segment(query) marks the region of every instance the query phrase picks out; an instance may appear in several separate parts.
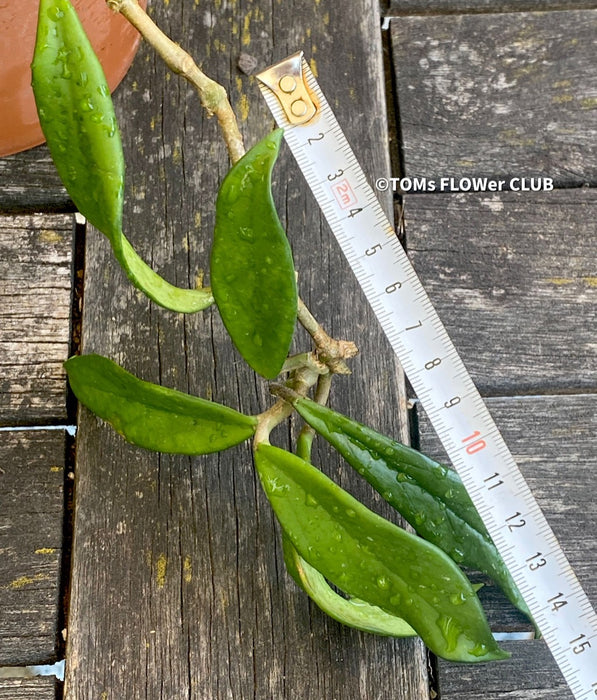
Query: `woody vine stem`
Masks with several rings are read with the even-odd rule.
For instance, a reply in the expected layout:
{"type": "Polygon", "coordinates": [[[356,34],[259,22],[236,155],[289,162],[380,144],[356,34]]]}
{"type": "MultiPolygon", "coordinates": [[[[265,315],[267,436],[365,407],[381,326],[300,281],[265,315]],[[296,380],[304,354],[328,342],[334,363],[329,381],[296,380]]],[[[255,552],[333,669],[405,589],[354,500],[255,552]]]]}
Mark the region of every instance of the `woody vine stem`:
{"type": "MultiPolygon", "coordinates": [[[[197,91],[201,103],[209,116],[216,115],[232,164],[236,163],[245,153],[243,139],[233,110],[224,87],[206,75],[196,64],[191,55],[170,39],[153,21],[136,0],[105,0],[110,9],[123,15],[162,58],[170,70],[188,80],[197,91]]],[[[328,403],[332,374],[351,374],[345,361],[355,356],[359,352],[353,341],[337,340],[329,336],[313,316],[304,302],[299,297],[297,319],[312,337],[316,351],[289,357],[282,370],[290,374],[288,383],[299,395],[305,395],[312,386],[316,385],[314,400],[322,404],[328,403]]],[[[259,425],[254,437],[255,443],[267,441],[270,431],[289,416],[294,410],[291,404],[280,398],[275,404],[259,416],[259,425]]],[[[299,453],[305,460],[309,458],[314,430],[306,424],[299,435],[297,447],[299,453]]]]}

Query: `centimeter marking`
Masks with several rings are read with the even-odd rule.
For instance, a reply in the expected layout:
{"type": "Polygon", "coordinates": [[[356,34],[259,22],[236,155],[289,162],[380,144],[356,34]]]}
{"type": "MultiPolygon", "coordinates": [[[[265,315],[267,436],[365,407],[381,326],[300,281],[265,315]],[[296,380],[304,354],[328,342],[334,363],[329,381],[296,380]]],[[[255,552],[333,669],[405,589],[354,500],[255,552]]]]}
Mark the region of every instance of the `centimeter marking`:
{"type": "Polygon", "coordinates": [[[272,89],[260,84],[261,91],[279,126],[285,128],[285,138],[422,404],[533,615],[576,700],[597,698],[597,616],[525,481],[394,232],[306,61],[302,59],[303,77],[318,106],[316,116],[305,124],[291,125],[272,89]]]}

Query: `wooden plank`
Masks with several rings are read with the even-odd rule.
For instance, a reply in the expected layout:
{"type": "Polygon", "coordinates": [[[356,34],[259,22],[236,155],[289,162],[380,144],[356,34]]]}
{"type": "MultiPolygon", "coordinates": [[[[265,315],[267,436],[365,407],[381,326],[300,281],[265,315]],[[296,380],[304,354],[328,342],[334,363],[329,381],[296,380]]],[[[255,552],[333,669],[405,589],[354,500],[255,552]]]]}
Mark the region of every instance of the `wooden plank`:
{"type": "Polygon", "coordinates": [[[66,382],[62,364],[69,353],[72,276],[73,220],[71,215],[32,215],[30,216],[0,216],[0,374],[0,425],[13,425],[64,421],[66,417],[66,382]]]}
{"type": "Polygon", "coordinates": [[[595,353],[595,304],[597,297],[595,222],[597,215],[597,194],[591,188],[541,193],[488,193],[464,195],[414,195],[405,197],[406,224],[408,249],[418,273],[452,338],[482,393],[493,394],[593,391],[597,388],[597,363],[595,353]]]}
{"type": "MultiPolygon", "coordinates": [[[[597,581],[594,574],[597,567],[597,509],[592,488],[594,467],[597,454],[595,437],[597,430],[597,394],[582,395],[496,398],[487,399],[487,404],[531,489],[537,499],[593,604],[597,604],[597,581]]],[[[493,585],[488,585],[479,593],[495,631],[522,631],[531,629],[522,616],[517,614],[493,585]]],[[[418,409],[421,450],[442,461],[447,461],[447,457],[423,411],[418,409]]]]}
{"type": "Polygon", "coordinates": [[[57,686],[56,679],[40,677],[38,678],[16,679],[0,679],[0,700],[54,700],[57,696],[57,686]]]}
{"type": "Polygon", "coordinates": [[[427,0],[390,0],[385,2],[385,16],[446,14],[483,13],[513,12],[545,11],[581,9],[592,9],[596,7],[595,0],[435,0],[431,3],[427,0]]]}
{"type": "Polygon", "coordinates": [[[60,180],[48,150],[44,145],[24,152],[0,159],[0,210],[3,214],[34,212],[59,212],[74,211],[74,206],[60,180]]]}
{"type": "MultiPolygon", "coordinates": [[[[340,627],[311,606],[285,574],[274,519],[254,474],[248,446],[197,459],[154,455],[131,447],[84,410],[79,425],[73,575],[65,694],[71,699],[102,695],[143,698],[333,698],[390,697],[412,700],[429,697],[425,651],[417,640],[396,641],[366,636],[340,627]]],[[[344,8],[331,5],[323,9],[305,0],[285,4],[284,14],[256,4],[224,5],[217,11],[188,0],[151,6],[159,22],[201,61],[206,71],[229,87],[248,145],[265,135],[273,123],[253,79],[234,69],[240,52],[251,53],[263,67],[303,47],[369,172],[388,163],[377,3],[359,0],[352,7],[361,21],[346,25],[344,8]]],[[[207,264],[216,189],[228,166],[213,120],[204,120],[193,92],[167,75],[144,46],[116,101],[119,114],[129,116],[123,132],[128,164],[126,227],[139,251],[171,281],[188,285],[207,264]]],[[[103,237],[90,230],[87,241],[83,350],[107,354],[140,376],[255,413],[270,404],[267,387],[250,372],[233,349],[215,310],[185,318],[158,309],[132,290],[117,267],[103,237]]],[[[302,295],[329,332],[358,341],[362,351],[352,378],[338,380],[333,403],[399,435],[405,430],[402,378],[351,274],[286,149],[276,169],[276,199],[295,251],[302,295]]],[[[339,460],[320,446],[313,457],[335,475],[339,469],[339,460]]],[[[339,477],[357,493],[367,493],[350,474],[339,477]]],[[[279,430],[272,440],[284,445],[288,431],[279,430]]],[[[310,346],[301,335],[301,348],[310,346]]]]}
{"type": "Polygon", "coordinates": [[[414,17],[395,18],[391,23],[393,60],[402,135],[404,171],[406,175],[436,178],[447,176],[545,176],[554,178],[557,186],[577,186],[597,183],[597,76],[594,70],[595,43],[597,34],[597,10],[560,12],[414,17]]]}
{"type": "Polygon", "coordinates": [[[491,700],[573,700],[573,696],[558,669],[545,643],[541,640],[503,642],[502,646],[513,655],[510,659],[493,664],[470,665],[441,663],[439,670],[439,686],[441,700],[477,700],[481,697],[491,700]]]}
{"type": "Polygon", "coordinates": [[[63,491],[65,452],[65,435],[61,430],[18,431],[0,431],[0,665],[23,665],[51,663],[56,660],[59,612],[59,580],[62,545],[63,491]]]}

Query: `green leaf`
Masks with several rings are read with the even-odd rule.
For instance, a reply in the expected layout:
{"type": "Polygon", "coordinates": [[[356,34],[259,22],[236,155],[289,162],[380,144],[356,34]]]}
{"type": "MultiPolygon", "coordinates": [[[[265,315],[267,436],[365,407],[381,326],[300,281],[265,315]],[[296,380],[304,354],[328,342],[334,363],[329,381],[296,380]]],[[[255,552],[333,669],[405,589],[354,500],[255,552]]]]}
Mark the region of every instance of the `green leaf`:
{"type": "Polygon", "coordinates": [[[116,236],[109,237],[116,257],[132,283],[154,302],[163,307],[179,313],[195,313],[209,307],[214,301],[213,294],[209,288],[185,289],[177,287],[169,283],[147,265],[133,248],[122,233],[116,236]]]}
{"type": "Polygon", "coordinates": [[[530,612],[468,494],[457,472],[438,463],[419,452],[373,430],[341,414],[307,399],[289,397],[296,409],[306,422],[337,449],[342,455],[412,526],[420,535],[442,549],[457,563],[483,572],[495,581],[513,604],[530,618],[530,612]]]}
{"type": "Polygon", "coordinates": [[[209,289],[180,289],[167,282],[151,269],[136,253],[122,232],[122,219],[124,180],[124,161],[120,135],[109,89],[102,69],[74,9],[68,0],[40,0],[36,43],[32,67],[32,84],[41,126],[58,172],[77,209],[97,228],[107,236],[119,262],[135,286],[160,305],[179,312],[195,312],[205,308],[214,301],[209,289]]]}
{"type": "Polygon", "coordinates": [[[79,401],[113,426],[115,430],[133,444],[152,450],[163,452],[196,455],[220,451],[244,441],[254,434],[257,422],[255,417],[245,415],[223,405],[140,380],[109,359],[98,355],[91,354],[69,358],[65,364],[71,388],[79,401]]]}
{"type": "Polygon", "coordinates": [[[255,461],[262,484],[281,526],[301,557],[341,590],[404,620],[413,627],[432,651],[443,658],[456,661],[477,662],[507,658],[508,654],[499,648],[492,635],[480,603],[469,581],[451,559],[436,546],[396,526],[372,512],[307,462],[297,456],[262,442],[255,450],[255,461]]]}
{"type": "Polygon", "coordinates": [[[297,313],[297,296],[294,266],[289,244],[276,212],[271,192],[271,173],[278,153],[283,130],[279,129],[270,134],[255,146],[229,171],[220,188],[216,205],[216,223],[211,258],[211,282],[215,299],[227,330],[240,353],[251,367],[266,378],[273,378],[279,373],[288,353],[294,332],[297,313]]]}
{"type": "Polygon", "coordinates": [[[343,624],[363,631],[384,636],[401,637],[416,636],[416,631],[401,618],[387,613],[378,607],[356,598],[345,598],[335,592],[327,582],[324,576],[301,557],[287,535],[283,531],[283,545],[284,557],[287,569],[299,587],[305,591],[321,610],[334,619],[343,624]]]}

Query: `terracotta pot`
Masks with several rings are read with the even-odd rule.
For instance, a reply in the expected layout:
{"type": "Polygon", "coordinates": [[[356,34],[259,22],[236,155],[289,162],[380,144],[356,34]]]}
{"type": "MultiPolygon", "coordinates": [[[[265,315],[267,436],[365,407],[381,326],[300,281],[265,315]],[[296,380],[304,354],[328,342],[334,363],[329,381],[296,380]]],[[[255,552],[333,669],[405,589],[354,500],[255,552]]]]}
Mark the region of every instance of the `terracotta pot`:
{"type": "MultiPolygon", "coordinates": [[[[38,9],[38,0],[0,0],[0,111],[0,156],[10,155],[42,143],[44,139],[38,120],[32,91],[30,66],[34,49],[38,9]]],[[[138,46],[140,36],[124,18],[110,10],[103,0],[73,0],[74,5],[93,46],[101,61],[111,91],[115,88],[127,72],[138,46]]],[[[148,0],[141,0],[140,4],[145,7],[148,0]]]]}

